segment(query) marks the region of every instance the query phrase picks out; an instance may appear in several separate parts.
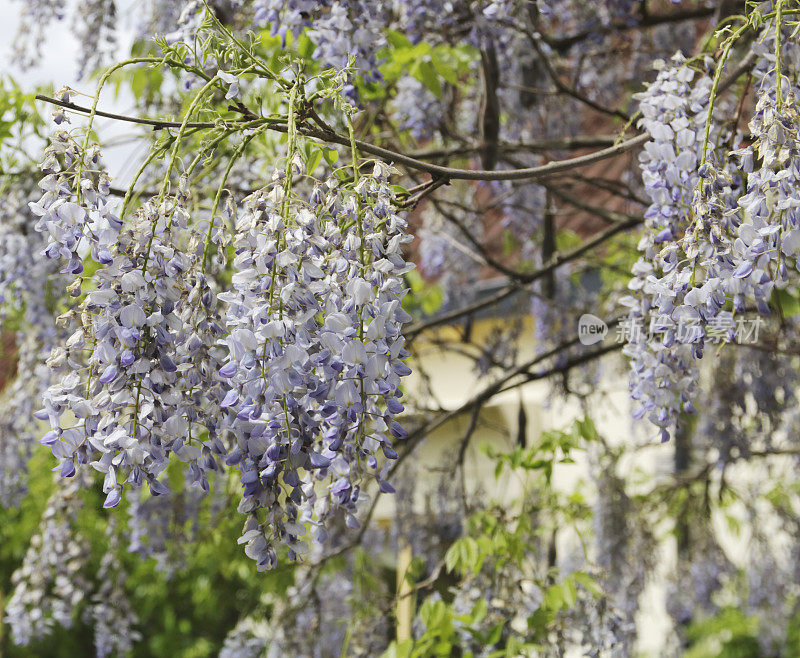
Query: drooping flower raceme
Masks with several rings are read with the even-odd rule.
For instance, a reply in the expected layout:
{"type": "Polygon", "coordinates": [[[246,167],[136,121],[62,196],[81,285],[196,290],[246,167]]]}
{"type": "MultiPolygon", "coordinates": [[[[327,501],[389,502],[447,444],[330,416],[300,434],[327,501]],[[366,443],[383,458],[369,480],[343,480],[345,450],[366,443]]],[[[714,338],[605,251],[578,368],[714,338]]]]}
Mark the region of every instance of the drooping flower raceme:
{"type": "Polygon", "coordinates": [[[483,232],[481,218],[469,209],[477,203],[475,185],[466,185],[454,185],[442,194],[441,206],[447,210],[455,221],[447,221],[434,205],[427,205],[421,213],[422,225],[419,231],[420,240],[419,253],[421,272],[429,277],[438,277],[438,282],[442,289],[445,304],[454,304],[469,298],[471,288],[479,278],[479,258],[474,252],[455,223],[462,225],[474,236],[481,236],[483,232]],[[463,200],[463,204],[450,203],[463,200]]]}
{"type": "Polygon", "coordinates": [[[667,65],[663,66],[656,79],[645,92],[638,96],[643,117],[640,122],[651,137],[640,157],[645,190],[652,202],[645,214],[646,224],[639,245],[642,255],[633,268],[634,277],[629,284],[632,294],[621,301],[630,308],[629,322],[632,328],[624,351],[631,361],[631,395],[638,404],[634,414],[637,418],[646,417],[658,427],[660,438],[666,440],[678,414],[690,403],[695,380],[692,346],[676,341],[672,313],[676,305],[675,296],[690,283],[679,276],[673,243],[683,235],[691,215],[692,194],[698,178],[697,171],[701,155],[707,103],[711,82],[707,75],[695,80],[696,73],[686,66],[682,57],[677,56],[667,65]],[[655,315],[653,327],[664,333],[660,340],[648,341],[651,313],[655,315]]]}
{"type": "MultiPolygon", "coordinates": [[[[153,558],[157,569],[169,577],[185,566],[186,549],[200,533],[200,515],[205,497],[205,491],[198,487],[185,486],[181,489],[172,489],[168,494],[156,497],[135,494],[129,497],[128,545],[126,550],[139,555],[142,559],[153,558]]],[[[223,487],[216,486],[212,487],[212,507],[225,493],[223,487]]]]}
{"type": "Polygon", "coordinates": [[[87,621],[93,625],[96,658],[107,658],[111,656],[125,655],[142,636],[134,627],[139,620],[132,610],[124,588],[126,578],[123,567],[117,554],[119,547],[115,532],[116,524],[111,521],[107,528],[108,549],[102,558],[98,572],[98,587],[92,598],[86,615],[87,621]]]}
{"type": "Polygon", "coordinates": [[[17,367],[19,375],[7,384],[0,395],[0,507],[14,507],[27,491],[28,463],[41,435],[41,429],[34,415],[42,395],[52,381],[52,371],[46,362],[54,348],[58,359],[58,344],[64,336],[47,320],[51,317],[46,314],[34,331],[18,332],[16,336],[17,348],[17,367]]]}
{"type": "Polygon", "coordinates": [[[0,258],[0,316],[5,317],[9,311],[24,311],[26,321],[35,326],[47,316],[53,315],[47,309],[46,293],[49,289],[65,284],[64,277],[58,277],[58,262],[41,257],[48,241],[46,237],[34,230],[28,205],[35,183],[21,185],[16,180],[17,184],[4,190],[0,203],[0,244],[4,245],[0,258]]]}
{"type": "Polygon", "coordinates": [[[157,479],[173,455],[188,466],[193,483],[208,490],[205,471],[218,468],[215,459],[225,452],[215,432],[218,404],[215,395],[216,364],[207,346],[221,336],[222,328],[209,314],[215,299],[197,266],[202,257],[202,237],[187,227],[186,199],[180,195],[145,203],[111,247],[111,261],[95,273],[96,288],[87,293],[81,305],[80,326],[66,343],[69,348],[87,353],[86,362],[70,360],[66,366],[72,370],[47,390],[40,418],[49,420],[52,428],[44,440],[60,460],[62,475],[69,476],[77,464],[89,463],[105,475],[106,508],[119,503],[124,481],[137,488],[146,482],[154,496],[166,493],[166,486],[157,479]],[[64,427],[61,418],[68,408],[78,423],[64,427]]]}
{"type": "Polygon", "coordinates": [[[400,250],[408,240],[405,221],[392,210],[385,165],[376,165],[374,175],[362,178],[352,192],[344,189],[335,178],[314,189],[308,200],[300,200],[284,187],[286,172],[276,172],[273,184],[248,198],[239,217],[235,241],[233,291],[219,295],[227,304],[229,361],[219,371],[230,380],[230,390],[221,403],[237,443],[225,461],[240,470],[244,494],[239,510],[250,515],[241,540],[262,569],[275,565],[274,542],[286,542],[293,553],[306,552],[304,522],[318,526],[315,540],[325,540],[324,520],[333,510],[344,509],[350,526],[358,525],[355,517],[365,477],[377,478],[382,491],[392,490],[383,480],[382,459],[396,457],[391,440],[405,434],[393,416],[401,411],[399,378],[411,372],[401,360],[407,356],[400,328],[409,317],[400,305],[405,292],[401,277],[411,266],[405,263],[400,250]]]}
{"type": "Polygon", "coordinates": [[[172,194],[163,189],[120,222],[108,201],[109,182],[100,164],[99,153],[60,128],[54,136],[43,163],[42,198],[30,206],[39,218],[35,227],[47,240],[44,257],[60,264],[65,275],[81,275],[87,258],[95,261],[89,286],[80,276],[67,288],[75,301],[59,319],[69,336],[50,360],[52,378],[35,417],[51,425],[40,442],[50,447],[63,477],[71,477],[86,463],[103,475],[104,508],[117,507],[126,488],[147,488],[153,497],[170,493],[162,474],[172,459],[183,463],[188,485],[209,492],[211,472],[236,468],[244,490],[239,510],[248,516],[242,541],[261,569],[275,564],[277,546],[288,545],[291,559],[308,550],[302,536],[311,523],[317,541],[325,541],[327,516],[342,509],[349,527],[358,527],[357,511],[367,500],[361,489],[371,480],[384,492],[393,491],[386,479],[389,461],[397,456],[391,442],[406,435],[394,416],[402,411],[400,377],[409,374],[401,328],[410,318],[400,305],[406,291],[401,277],[410,269],[401,252],[408,240],[405,220],[395,212],[385,164],[347,186],[333,176],[302,199],[291,183],[299,168],[275,172],[273,184],[249,197],[238,211],[231,288],[218,296],[215,275],[226,265],[228,230],[196,212],[189,196],[187,176],[181,176],[172,194]]]}
{"type": "Polygon", "coordinates": [[[0,506],[14,506],[26,492],[27,463],[40,435],[40,428],[32,415],[51,380],[51,370],[45,363],[54,348],[59,348],[64,336],[53,320],[54,293],[68,281],[68,277],[59,273],[59,262],[42,257],[42,252],[47,243],[46,237],[34,230],[27,205],[31,187],[26,184],[12,187],[4,192],[0,205],[0,242],[2,249],[0,256],[0,320],[18,319],[24,326],[14,334],[17,353],[17,376],[7,383],[0,394],[0,506]]]}
{"type": "Polygon", "coordinates": [[[16,644],[28,644],[33,639],[42,639],[55,624],[68,629],[72,625],[75,608],[84,598],[88,586],[81,572],[88,557],[88,544],[75,531],[76,515],[81,503],[78,494],[80,476],[66,485],[58,487],[48,501],[37,533],[32,539],[21,566],[14,573],[11,579],[13,591],[5,606],[5,622],[9,624],[12,638],[16,644]]]}
{"type": "MultiPolygon", "coordinates": [[[[48,243],[43,254],[49,259],[66,262],[61,273],[77,275],[83,272],[83,259],[88,253],[95,262],[106,265],[112,262],[110,246],[115,240],[122,225],[109,198],[110,181],[102,166],[99,148],[95,146],[85,149],[65,129],[57,129],[53,135],[40,167],[45,175],[38,185],[44,193],[39,200],[29,204],[32,212],[39,218],[35,225],[36,230],[48,236],[48,243]]],[[[57,94],[63,102],[69,102],[69,90],[63,90],[57,94]]],[[[57,113],[54,119],[57,124],[68,121],[65,115],[57,113]]]]}
{"type": "MultiPolygon", "coordinates": [[[[116,506],[123,492],[117,474],[136,488],[146,482],[155,496],[166,492],[166,487],[156,479],[174,453],[189,466],[193,483],[207,489],[205,470],[217,468],[211,452],[221,455],[224,451],[214,431],[217,414],[214,383],[218,366],[214,359],[214,347],[224,329],[214,315],[215,297],[199,267],[205,236],[188,227],[187,192],[183,181],[176,196],[160,197],[144,204],[120,232],[122,225],[108,201],[110,183],[99,163],[99,152],[94,148],[84,149],[68,132],[57,130],[45,155],[42,199],[30,206],[39,219],[35,227],[49,238],[43,255],[66,264],[61,272],[80,275],[86,255],[99,266],[92,278],[94,288],[85,294],[78,309],[70,309],[60,320],[72,328],[60,357],[51,359],[52,368],[61,375],[44,394],[44,407],[36,416],[50,423],[51,429],[42,440],[60,461],[61,475],[70,477],[78,465],[88,463],[105,474],[106,507],[116,506]],[[204,426],[206,440],[200,445],[193,423],[199,418],[210,420],[204,426]],[[70,411],[76,422],[62,423],[63,412],[70,411]],[[195,394],[201,389],[207,394],[202,399],[195,394]]],[[[68,288],[73,297],[81,295],[81,278],[68,288]]]]}
{"type": "Polygon", "coordinates": [[[399,130],[408,132],[417,139],[426,139],[431,137],[436,126],[435,124],[436,118],[441,116],[442,108],[439,99],[418,80],[412,76],[403,76],[398,81],[396,87],[396,94],[393,100],[393,106],[392,119],[397,122],[399,130]]]}
{"type": "MultiPolygon", "coordinates": [[[[662,75],[642,98],[643,123],[653,138],[642,157],[644,185],[654,202],[646,212],[647,230],[639,246],[645,253],[635,267],[630,287],[636,293],[623,301],[631,307],[631,320],[645,321],[624,351],[632,358],[632,391],[640,405],[635,414],[647,417],[659,427],[662,439],[666,439],[680,411],[693,411],[692,394],[697,376],[694,361],[702,357],[706,343],[735,341],[739,318],[750,308],[769,316],[773,291],[786,285],[800,248],[798,177],[800,149],[796,90],[790,80],[774,72],[774,49],[767,38],[756,69],[758,101],[749,127],[753,142],[727,154],[714,152],[714,141],[727,142],[730,136],[711,134],[708,145],[699,137],[700,99],[707,93],[708,84],[697,86],[688,96],[696,99],[693,115],[686,115],[681,97],[672,101],[654,88],[675,89],[677,84],[662,75]],[[658,108],[677,107],[682,114],[677,117],[658,108]],[[698,154],[708,152],[708,160],[701,164],[698,154]],[[648,338],[648,332],[661,334],[661,340],[648,338]]],[[[694,75],[687,68],[677,68],[677,77],[687,83],[694,75]]]]}

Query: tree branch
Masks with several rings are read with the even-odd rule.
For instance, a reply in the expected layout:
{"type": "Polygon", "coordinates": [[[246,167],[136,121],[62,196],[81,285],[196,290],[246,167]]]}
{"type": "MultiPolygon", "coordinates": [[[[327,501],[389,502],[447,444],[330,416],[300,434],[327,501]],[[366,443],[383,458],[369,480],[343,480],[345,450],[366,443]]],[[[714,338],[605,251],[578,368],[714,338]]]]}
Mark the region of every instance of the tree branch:
{"type": "MultiPolygon", "coordinates": [[[[432,164],[356,139],[356,146],[361,152],[373,155],[389,163],[400,164],[444,179],[457,180],[535,180],[563,171],[587,165],[613,157],[642,145],[650,138],[647,134],[642,134],[611,147],[578,157],[554,162],[537,167],[501,171],[460,169],[432,164]]],[[[334,132],[315,128],[307,125],[297,125],[298,131],[305,136],[344,146],[350,146],[349,138],[334,132]]],[[[94,114],[107,118],[152,126],[157,129],[181,126],[180,122],[158,120],[121,115],[97,110],[94,114]]],[[[69,103],[38,93],[36,99],[86,114],[90,113],[90,109],[73,103],[69,103]]],[[[212,122],[190,122],[185,125],[191,128],[212,128],[220,124],[212,122]]],[[[284,133],[288,131],[287,124],[276,123],[269,126],[270,130],[284,133]]],[[[235,124],[253,123],[246,120],[237,120],[235,124]]]]}
{"type": "MultiPolygon", "coordinates": [[[[561,150],[574,150],[586,148],[600,148],[612,146],[620,139],[615,135],[600,135],[596,136],[585,135],[573,137],[545,139],[528,142],[498,142],[498,152],[503,153],[556,151],[561,150]]],[[[487,145],[480,144],[457,146],[413,152],[408,156],[421,160],[427,160],[470,155],[483,151],[487,145]]]]}
{"type": "MultiPolygon", "coordinates": [[[[519,273],[516,278],[527,285],[547,275],[558,267],[579,257],[617,234],[639,225],[644,221],[637,217],[630,217],[626,220],[614,224],[577,247],[565,253],[555,253],[544,266],[532,273],[519,273]]],[[[404,333],[410,340],[425,331],[435,327],[450,323],[461,318],[494,305],[521,291],[525,287],[511,284],[507,287],[492,297],[413,325],[404,333]]]]}
{"type": "Polygon", "coordinates": [[[716,7],[710,6],[672,12],[668,14],[652,15],[648,14],[635,24],[624,21],[617,21],[598,28],[582,30],[573,34],[555,37],[542,34],[542,40],[551,47],[561,52],[565,52],[574,45],[590,37],[628,30],[647,28],[669,23],[700,19],[710,17],[716,12],[716,7]]]}
{"type": "Polygon", "coordinates": [[[557,374],[562,374],[576,367],[622,348],[623,343],[613,343],[577,356],[560,366],[535,373],[529,372],[532,367],[557,355],[579,342],[577,337],[536,356],[506,373],[499,379],[456,408],[421,426],[411,432],[402,444],[403,450],[390,469],[389,474],[394,473],[401,463],[413,450],[420,441],[445,423],[468,411],[477,405],[483,405],[498,393],[532,381],[548,378],[557,374]],[[508,385],[510,381],[521,376],[525,378],[515,385],[508,385]]]}

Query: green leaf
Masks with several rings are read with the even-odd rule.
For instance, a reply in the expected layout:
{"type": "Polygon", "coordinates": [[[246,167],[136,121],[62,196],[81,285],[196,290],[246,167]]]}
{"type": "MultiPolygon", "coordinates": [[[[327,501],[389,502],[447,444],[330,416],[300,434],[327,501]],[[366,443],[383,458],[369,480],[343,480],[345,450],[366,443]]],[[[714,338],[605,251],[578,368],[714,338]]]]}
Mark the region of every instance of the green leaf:
{"type": "Polygon", "coordinates": [[[456,70],[457,62],[453,61],[453,57],[445,48],[437,47],[431,53],[431,61],[438,74],[449,83],[455,85],[459,83],[457,68],[456,70]]]}
{"type": "Polygon", "coordinates": [[[332,148],[328,147],[323,147],[322,152],[323,156],[327,163],[332,166],[339,160],[339,156],[338,151],[332,148]]]}
{"type": "Polygon", "coordinates": [[[461,573],[470,572],[475,573],[480,570],[486,555],[479,545],[478,541],[472,537],[462,537],[454,542],[448,550],[445,556],[445,565],[449,572],[457,572],[461,573]]]}
{"type": "Polygon", "coordinates": [[[314,53],[315,47],[314,43],[310,39],[305,32],[299,37],[297,48],[299,55],[305,59],[310,59],[314,53]]]}
{"type": "Polygon", "coordinates": [[[494,625],[488,634],[486,638],[486,645],[492,645],[496,644],[500,641],[502,634],[502,630],[505,622],[501,621],[494,625]]]}
{"type": "Polygon", "coordinates": [[[570,607],[574,605],[577,597],[577,589],[575,581],[571,576],[562,583],[563,595],[563,599],[566,607],[570,607]]]}
{"type": "Polygon", "coordinates": [[[553,584],[545,590],[544,602],[546,607],[550,610],[556,611],[562,609],[564,602],[564,593],[561,584],[553,584]]]}
{"type": "Polygon", "coordinates": [[[312,148],[310,153],[307,159],[307,170],[308,174],[313,174],[321,162],[323,155],[322,150],[318,148],[312,148]]]}
{"type": "Polygon", "coordinates": [[[598,440],[598,434],[595,426],[590,417],[585,417],[582,419],[576,421],[577,427],[581,436],[588,441],[593,442],[598,440]]]}
{"type": "Polygon", "coordinates": [[[415,46],[399,49],[391,53],[390,54],[394,63],[403,67],[407,66],[413,62],[420,60],[431,51],[431,46],[423,41],[415,46]]]}
{"type": "Polygon", "coordinates": [[[442,94],[442,89],[440,80],[435,68],[430,61],[419,61],[410,68],[410,73],[421,82],[439,99],[442,94]]]}
{"type": "Polygon", "coordinates": [[[452,573],[456,571],[460,561],[460,548],[457,542],[450,546],[445,555],[445,565],[448,572],[452,573]]]}
{"type": "Polygon", "coordinates": [[[790,318],[800,315],[800,300],[797,296],[790,293],[786,290],[780,289],[774,289],[773,294],[773,300],[778,307],[779,307],[784,318],[790,318]]]}
{"type": "Polygon", "coordinates": [[[498,460],[495,465],[494,473],[495,479],[499,479],[499,478],[503,472],[505,467],[505,462],[500,460],[498,460]]]}
{"type": "Polygon", "coordinates": [[[481,598],[476,602],[471,611],[472,623],[476,625],[480,623],[485,617],[488,611],[488,605],[485,598],[481,598]]]}
{"type": "Polygon", "coordinates": [[[401,32],[393,30],[387,30],[387,40],[392,47],[396,49],[411,48],[413,43],[401,32]]]}
{"type": "Polygon", "coordinates": [[[556,237],[556,247],[558,251],[568,250],[578,246],[582,243],[582,239],[574,231],[565,229],[557,232],[556,237]]]}
{"type": "Polygon", "coordinates": [[[409,658],[413,655],[414,641],[410,639],[399,642],[393,641],[391,644],[382,655],[382,658],[409,658]]]}
{"type": "Polygon", "coordinates": [[[549,619],[548,610],[544,607],[539,607],[528,619],[528,625],[538,637],[543,636],[546,630],[549,619]]]}
{"type": "Polygon", "coordinates": [[[437,286],[430,286],[424,295],[420,298],[420,307],[425,314],[430,316],[437,312],[441,307],[444,298],[441,286],[435,285],[437,286]]]}
{"type": "Polygon", "coordinates": [[[601,596],[603,593],[600,587],[588,573],[578,571],[573,574],[575,581],[584,587],[588,591],[595,596],[601,596]]]}

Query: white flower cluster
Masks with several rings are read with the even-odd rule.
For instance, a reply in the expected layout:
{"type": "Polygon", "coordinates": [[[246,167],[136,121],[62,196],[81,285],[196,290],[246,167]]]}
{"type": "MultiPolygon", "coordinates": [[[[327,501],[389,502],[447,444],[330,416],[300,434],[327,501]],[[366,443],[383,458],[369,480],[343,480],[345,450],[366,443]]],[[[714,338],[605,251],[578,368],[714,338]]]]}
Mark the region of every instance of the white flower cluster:
{"type": "MultiPolygon", "coordinates": [[[[55,130],[40,167],[45,175],[38,185],[44,192],[39,201],[29,204],[31,211],[39,218],[35,225],[36,230],[48,236],[48,243],[44,253],[47,258],[68,261],[61,273],[77,275],[83,273],[83,259],[88,253],[96,263],[105,264],[111,263],[110,245],[114,242],[121,227],[121,222],[114,212],[114,207],[109,201],[110,181],[101,164],[99,148],[95,145],[85,150],[65,129],[55,130]]],[[[69,120],[60,110],[53,119],[58,124],[69,120]]],[[[70,94],[66,89],[57,93],[62,101],[69,102],[70,94]]]]}

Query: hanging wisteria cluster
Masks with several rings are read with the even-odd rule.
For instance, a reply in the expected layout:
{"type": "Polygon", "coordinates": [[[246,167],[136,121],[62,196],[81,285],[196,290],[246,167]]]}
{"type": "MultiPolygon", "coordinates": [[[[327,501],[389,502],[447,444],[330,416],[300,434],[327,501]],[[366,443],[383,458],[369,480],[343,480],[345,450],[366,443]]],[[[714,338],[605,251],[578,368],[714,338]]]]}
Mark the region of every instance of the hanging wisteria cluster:
{"type": "Polygon", "coordinates": [[[285,541],[293,552],[305,552],[300,536],[306,533],[305,522],[319,526],[314,538],[325,541],[324,519],[337,508],[346,511],[349,526],[358,527],[355,513],[362,500],[362,478],[367,474],[378,479],[381,490],[392,490],[383,478],[382,460],[397,457],[391,441],[406,434],[393,415],[402,411],[400,377],[409,374],[401,329],[408,316],[400,305],[405,292],[401,277],[409,269],[400,250],[409,239],[405,232],[405,221],[392,210],[387,168],[377,163],[372,176],[361,178],[349,194],[334,179],[315,188],[307,200],[298,199],[291,190],[292,178],[302,173],[296,161],[289,171],[276,171],[273,185],[247,198],[237,220],[232,290],[219,296],[226,303],[229,359],[219,372],[231,385],[221,404],[237,442],[225,463],[239,468],[245,493],[239,510],[251,516],[242,540],[248,542],[248,553],[263,567],[275,564],[274,541],[285,541]],[[331,482],[324,496],[317,495],[315,483],[329,478],[331,482]]]}
{"type": "MultiPolygon", "coordinates": [[[[704,107],[712,87],[711,79],[689,86],[696,73],[679,59],[663,70],[648,91],[640,96],[644,126],[652,138],[641,157],[645,187],[653,201],[646,214],[647,228],[638,248],[644,253],[634,268],[635,277],[628,286],[635,294],[622,301],[631,308],[630,320],[639,323],[625,350],[632,360],[632,397],[640,403],[635,415],[648,417],[658,428],[662,440],[667,440],[680,412],[695,410],[692,400],[697,382],[696,360],[702,357],[707,343],[734,342],[740,317],[753,307],[762,315],[770,315],[773,291],[786,286],[800,247],[796,216],[797,192],[794,180],[798,120],[793,82],[783,71],[776,72],[775,48],[781,48],[772,28],[761,36],[761,60],[756,69],[758,100],[749,127],[752,143],[727,152],[724,146],[742,137],[715,131],[711,109],[704,107]]],[[[793,46],[786,48],[788,65],[793,61],[793,46]]]]}
{"type": "Polygon", "coordinates": [[[594,537],[597,553],[596,562],[603,572],[602,582],[611,600],[611,614],[617,617],[615,638],[618,652],[622,655],[632,652],[636,638],[635,618],[640,606],[640,597],[646,586],[648,577],[657,561],[657,545],[654,537],[648,529],[636,523],[637,515],[633,507],[633,502],[626,491],[624,481],[614,472],[617,467],[614,463],[603,465],[603,475],[598,482],[598,493],[593,512],[594,537]]]}
{"type": "Polygon", "coordinates": [[[26,336],[18,335],[17,369],[26,376],[17,376],[7,386],[0,397],[0,458],[0,505],[8,507],[17,505],[27,491],[27,464],[41,435],[40,428],[34,416],[38,402],[51,381],[51,372],[46,363],[53,347],[52,340],[59,335],[54,330],[45,343],[36,333],[26,336]]]}
{"type": "MultiPolygon", "coordinates": [[[[201,532],[200,519],[205,495],[202,489],[186,485],[183,489],[177,490],[173,489],[168,494],[157,497],[150,496],[144,492],[132,496],[128,508],[130,518],[127,525],[127,550],[138,555],[143,559],[153,558],[158,570],[170,576],[186,565],[185,549],[201,532]]],[[[224,493],[220,487],[213,487],[211,506],[219,509],[224,493]]],[[[220,510],[214,509],[213,519],[217,516],[220,510]]]]}
{"type": "Polygon", "coordinates": [[[16,377],[0,392],[0,506],[14,506],[26,492],[27,464],[41,435],[34,413],[44,392],[52,381],[52,372],[47,363],[52,351],[66,338],[53,320],[53,306],[57,296],[56,289],[67,281],[59,272],[56,261],[41,257],[47,243],[43,235],[34,230],[25,198],[30,198],[33,191],[30,183],[6,190],[2,199],[2,220],[0,224],[0,241],[3,245],[2,262],[0,269],[0,320],[18,319],[25,328],[16,332],[16,377]]]}
{"type": "Polygon", "coordinates": [[[420,238],[419,253],[419,263],[421,272],[426,276],[438,281],[446,304],[456,304],[469,296],[469,290],[479,279],[480,258],[469,245],[464,244],[459,238],[462,234],[459,225],[465,230],[476,236],[481,236],[483,230],[479,218],[465,209],[477,203],[477,196],[475,187],[471,185],[453,185],[441,201],[442,207],[438,209],[433,206],[424,208],[420,214],[421,224],[418,233],[420,238]],[[448,210],[451,217],[451,222],[444,218],[440,210],[448,210]],[[459,201],[467,201],[462,205],[459,201]],[[458,205],[450,206],[451,202],[458,205]]]}
{"type": "Polygon", "coordinates": [[[5,621],[10,625],[12,637],[16,644],[27,644],[45,637],[54,624],[68,628],[73,624],[75,610],[85,597],[88,583],[83,572],[89,555],[89,547],[85,539],[75,529],[77,514],[81,504],[78,494],[81,478],[75,478],[56,490],[47,502],[37,534],[32,539],[22,565],[12,576],[13,593],[5,606],[5,621]]]}
{"type": "Polygon", "coordinates": [[[684,58],[676,56],[670,65],[663,66],[655,82],[639,98],[643,117],[641,123],[652,137],[641,155],[644,186],[653,202],[646,213],[646,227],[638,246],[644,255],[633,268],[634,278],[628,286],[636,294],[622,300],[631,310],[630,318],[643,321],[642,332],[634,335],[624,349],[631,359],[631,380],[632,396],[639,404],[634,416],[646,417],[659,427],[662,440],[666,440],[677,416],[685,405],[690,405],[696,378],[691,344],[676,337],[676,324],[672,317],[673,310],[681,305],[674,297],[688,286],[691,269],[678,268],[677,240],[685,233],[691,216],[692,192],[698,179],[697,171],[703,147],[702,135],[708,109],[706,104],[712,82],[706,75],[698,82],[694,71],[685,65],[684,58]],[[656,314],[651,321],[664,333],[663,341],[652,343],[648,338],[652,313],[656,314]]]}
{"type": "MultiPolygon", "coordinates": [[[[229,237],[219,224],[194,218],[186,176],[180,178],[175,195],[163,192],[142,204],[124,223],[118,216],[97,147],[58,127],[41,163],[43,196],[29,207],[38,218],[34,228],[48,238],[42,254],[62,267],[61,274],[77,276],[66,290],[80,301],[58,319],[72,333],[62,346],[56,346],[47,363],[58,376],[43,395],[44,407],[34,415],[52,426],[42,440],[59,460],[60,475],[70,477],[87,464],[104,475],[105,508],[118,506],[126,486],[136,489],[146,484],[152,496],[166,496],[170,490],[160,476],[172,458],[186,465],[187,484],[209,492],[209,473],[235,467],[244,491],[239,508],[248,518],[241,542],[262,569],[276,565],[275,544],[288,545],[291,557],[308,552],[305,523],[315,524],[314,539],[325,541],[327,516],[342,509],[351,527],[357,527],[356,511],[366,500],[366,477],[377,480],[381,491],[390,492],[384,461],[397,458],[391,441],[406,435],[394,415],[402,411],[400,378],[410,373],[401,327],[410,318],[401,305],[406,290],[401,277],[410,269],[401,252],[409,237],[387,182],[392,169],[377,162],[370,175],[357,175],[350,187],[333,177],[317,183],[305,198],[292,185],[306,173],[291,136],[287,168],[273,171],[273,184],[245,198],[234,220],[231,290],[218,294],[206,268],[225,268],[229,237]],[[85,261],[94,262],[90,281],[82,276],[85,261]]],[[[59,126],[68,119],[59,111],[54,118],[59,126]]],[[[59,100],[69,104],[69,92],[63,91],[59,100]]]]}
{"type": "Polygon", "coordinates": [[[86,612],[87,621],[94,627],[96,658],[105,658],[116,655],[125,655],[142,636],[135,628],[139,621],[132,610],[125,589],[126,576],[117,553],[119,547],[115,532],[115,525],[112,521],[107,528],[108,548],[102,558],[97,574],[99,585],[86,612]]]}

